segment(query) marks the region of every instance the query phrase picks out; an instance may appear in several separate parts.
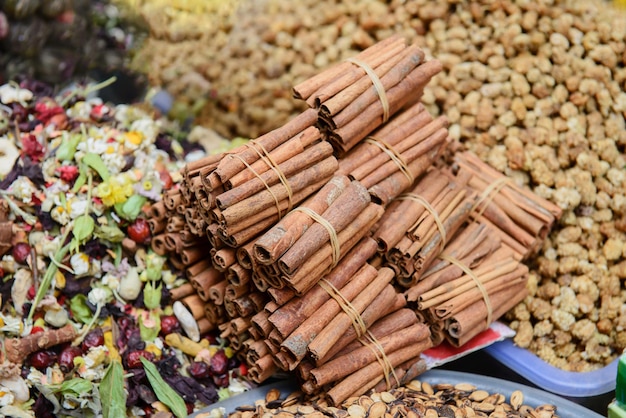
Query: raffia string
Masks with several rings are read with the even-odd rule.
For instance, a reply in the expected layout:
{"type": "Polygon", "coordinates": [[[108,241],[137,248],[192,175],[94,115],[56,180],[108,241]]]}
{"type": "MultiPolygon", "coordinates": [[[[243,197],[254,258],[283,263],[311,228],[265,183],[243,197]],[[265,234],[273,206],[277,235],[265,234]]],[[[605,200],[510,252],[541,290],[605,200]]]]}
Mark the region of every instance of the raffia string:
{"type": "Polygon", "coordinates": [[[365,62],[360,60],[356,58],[349,58],[345,60],[360,67],[366,72],[370,79],[377,93],[381,103],[383,111],[383,123],[387,122],[389,118],[390,109],[389,103],[384,86],[383,86],[382,82],[371,66],[365,62]]]}
{"type": "Polygon", "coordinates": [[[388,390],[392,387],[390,379],[391,374],[399,385],[400,383],[393,366],[391,362],[388,358],[381,344],[367,328],[361,316],[351,303],[343,295],[335,286],[323,277],[317,284],[324,290],[338,303],[341,308],[348,316],[352,322],[354,328],[359,342],[370,349],[372,351],[383,370],[388,390]]]}
{"type": "Polygon", "coordinates": [[[474,212],[483,202],[484,204],[480,210],[476,215],[476,218],[479,218],[487,207],[493,200],[498,192],[507,185],[511,180],[507,177],[501,177],[486,187],[481,194],[480,197],[474,204],[471,211],[474,212]]]}
{"type": "Polygon", "coordinates": [[[264,185],[274,200],[279,218],[282,218],[280,207],[280,203],[278,198],[271,188],[269,184],[258,174],[254,168],[250,165],[240,156],[236,154],[231,154],[231,157],[237,158],[257,177],[264,185]]]}
{"type": "Polygon", "coordinates": [[[489,295],[483,284],[473,271],[466,265],[456,258],[447,254],[440,254],[439,258],[450,262],[463,270],[469,277],[473,279],[477,287],[482,294],[487,310],[487,323],[486,328],[488,328],[492,321],[493,311],[489,295]]]}
{"type": "Polygon", "coordinates": [[[369,143],[375,145],[388,155],[393,162],[398,166],[400,170],[407,178],[412,185],[415,179],[409,169],[407,164],[402,157],[391,145],[384,141],[375,137],[369,136],[363,142],[369,143]]]}
{"type": "MultiPolygon", "coordinates": [[[[275,172],[287,192],[288,206],[285,213],[291,211],[293,204],[293,192],[289,183],[284,173],[280,170],[268,151],[264,147],[262,144],[254,140],[251,140],[245,145],[249,148],[255,151],[259,157],[271,170],[275,172]]],[[[266,182],[262,180],[260,176],[255,171],[251,169],[254,174],[262,181],[269,190],[269,187],[266,182]]],[[[277,211],[279,219],[283,216],[277,202],[277,211]]],[[[274,197],[275,201],[278,201],[273,193],[270,191],[274,197]]],[[[250,168],[251,167],[247,164],[245,165],[250,168]]],[[[238,154],[231,154],[236,156],[238,154]]]]}
{"type": "MultiPolygon", "coordinates": [[[[422,205],[432,216],[439,231],[441,238],[440,244],[441,248],[445,248],[447,241],[447,234],[443,222],[439,216],[438,212],[435,209],[427,200],[420,195],[413,193],[404,193],[397,197],[398,200],[411,200],[422,205]]],[[[409,228],[413,230],[413,227],[409,228]]]]}
{"type": "Polygon", "coordinates": [[[327,230],[329,234],[331,247],[332,251],[332,262],[331,269],[335,267],[338,263],[341,257],[340,250],[340,244],[338,236],[336,231],[332,224],[320,215],[314,211],[309,208],[300,206],[293,210],[302,212],[306,214],[312,219],[323,226],[327,230]]]}

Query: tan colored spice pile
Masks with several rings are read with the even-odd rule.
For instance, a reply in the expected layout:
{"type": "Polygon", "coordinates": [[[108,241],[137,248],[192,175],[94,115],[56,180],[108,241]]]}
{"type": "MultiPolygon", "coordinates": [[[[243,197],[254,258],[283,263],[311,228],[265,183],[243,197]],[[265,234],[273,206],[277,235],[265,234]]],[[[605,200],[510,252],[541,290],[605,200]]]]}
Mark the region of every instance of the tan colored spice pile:
{"type": "Polygon", "coordinates": [[[555,227],[537,258],[531,261],[531,296],[507,316],[516,332],[515,342],[564,370],[587,371],[605,366],[626,348],[626,291],[621,282],[626,279],[626,177],[624,151],[626,144],[626,11],[614,9],[606,1],[464,1],[433,2],[425,0],[359,1],[282,0],[240,1],[236,9],[230,9],[200,26],[189,25],[192,13],[170,7],[161,21],[152,20],[153,35],[135,60],[146,65],[155,84],[162,85],[200,112],[198,122],[214,128],[223,135],[253,137],[282,125],[301,108],[289,95],[294,84],[396,32],[418,43],[444,64],[444,70],[427,85],[423,99],[432,115],[445,114],[451,122],[451,135],[486,161],[518,182],[557,204],[565,211],[560,224],[555,227]]]}

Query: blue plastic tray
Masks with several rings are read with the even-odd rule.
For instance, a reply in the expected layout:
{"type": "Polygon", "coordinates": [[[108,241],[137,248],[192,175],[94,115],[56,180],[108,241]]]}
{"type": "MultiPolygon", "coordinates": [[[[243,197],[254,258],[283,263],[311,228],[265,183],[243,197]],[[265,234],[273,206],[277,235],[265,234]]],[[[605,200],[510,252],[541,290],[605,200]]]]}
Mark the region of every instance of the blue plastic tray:
{"type": "Polygon", "coordinates": [[[484,349],[488,354],[513,371],[544,390],[563,396],[574,398],[584,398],[601,395],[614,391],[616,386],[617,367],[619,358],[603,368],[589,372],[569,372],[550,365],[528,350],[516,346],[512,340],[509,339],[492,344],[484,349]]]}

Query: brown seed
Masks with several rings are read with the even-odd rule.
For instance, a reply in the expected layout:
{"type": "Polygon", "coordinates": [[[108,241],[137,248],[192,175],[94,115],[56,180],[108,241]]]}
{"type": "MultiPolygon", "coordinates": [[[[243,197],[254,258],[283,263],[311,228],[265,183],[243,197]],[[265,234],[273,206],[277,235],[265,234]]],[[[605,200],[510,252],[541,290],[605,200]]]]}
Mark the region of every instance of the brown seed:
{"type": "Polygon", "coordinates": [[[278,389],[274,388],[268,391],[265,397],[265,402],[268,403],[279,399],[280,397],[280,392],[278,389]]]}
{"type": "Polygon", "coordinates": [[[305,415],[312,414],[315,410],[312,406],[305,405],[303,406],[299,406],[297,409],[297,413],[305,415]]]}
{"type": "Polygon", "coordinates": [[[422,391],[427,394],[429,395],[433,395],[434,393],[433,387],[427,382],[423,382],[422,385],[422,391]]]}
{"type": "Polygon", "coordinates": [[[367,410],[374,402],[375,401],[371,398],[367,396],[360,396],[357,403],[365,409],[367,410]]]}
{"type": "Polygon", "coordinates": [[[493,412],[495,409],[495,405],[491,403],[485,402],[482,402],[473,404],[475,410],[487,413],[493,412]]]}
{"type": "Polygon", "coordinates": [[[392,393],[388,392],[381,392],[381,400],[386,403],[390,403],[396,400],[396,398],[392,393]]]}

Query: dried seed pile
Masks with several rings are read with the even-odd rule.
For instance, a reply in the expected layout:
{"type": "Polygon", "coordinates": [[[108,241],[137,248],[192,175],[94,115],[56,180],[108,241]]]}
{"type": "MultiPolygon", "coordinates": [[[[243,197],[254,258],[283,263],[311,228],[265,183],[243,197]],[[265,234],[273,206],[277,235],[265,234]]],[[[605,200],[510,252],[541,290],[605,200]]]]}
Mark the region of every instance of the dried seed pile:
{"type": "Polygon", "coordinates": [[[518,332],[515,342],[564,370],[587,371],[605,366],[626,348],[626,294],[621,283],[626,277],[626,180],[624,152],[626,137],[624,114],[626,110],[626,14],[603,1],[562,0],[477,2],[379,1],[302,1],[266,0],[262,2],[241,1],[237,9],[193,35],[174,40],[170,26],[163,25],[137,57],[150,66],[152,79],[182,97],[193,97],[201,109],[199,121],[230,137],[237,135],[252,137],[284,124],[299,108],[285,93],[298,82],[396,32],[416,42],[443,63],[444,69],[425,89],[423,101],[433,115],[444,114],[451,120],[450,134],[497,169],[561,207],[565,213],[531,266],[529,297],[509,314],[510,325],[518,332]]]}
{"type": "MultiPolygon", "coordinates": [[[[255,402],[255,405],[241,406],[228,416],[232,418],[278,417],[283,418],[297,417],[318,418],[328,417],[344,418],[348,417],[361,418],[380,418],[384,416],[401,416],[409,418],[423,417],[427,418],[446,417],[490,417],[494,418],[537,417],[545,418],[558,417],[555,405],[546,404],[535,407],[524,404],[524,394],[518,390],[514,391],[508,399],[502,394],[489,392],[479,389],[474,384],[460,383],[455,385],[442,383],[432,385],[425,381],[413,380],[405,386],[387,391],[373,392],[368,395],[349,398],[339,407],[329,407],[325,403],[314,400],[303,402],[299,393],[292,393],[281,399],[279,390],[270,390],[265,398],[255,402]]],[[[203,418],[202,414],[197,418],[203,418]]]]}

